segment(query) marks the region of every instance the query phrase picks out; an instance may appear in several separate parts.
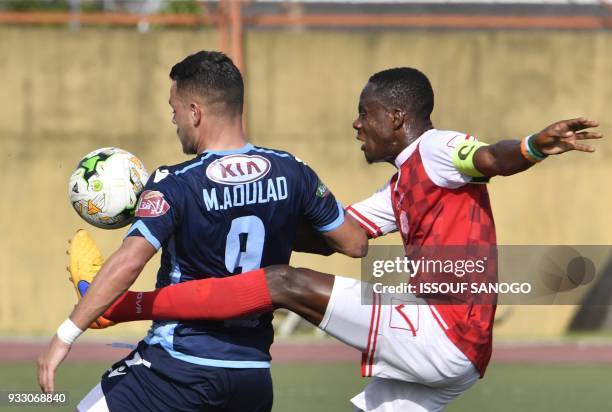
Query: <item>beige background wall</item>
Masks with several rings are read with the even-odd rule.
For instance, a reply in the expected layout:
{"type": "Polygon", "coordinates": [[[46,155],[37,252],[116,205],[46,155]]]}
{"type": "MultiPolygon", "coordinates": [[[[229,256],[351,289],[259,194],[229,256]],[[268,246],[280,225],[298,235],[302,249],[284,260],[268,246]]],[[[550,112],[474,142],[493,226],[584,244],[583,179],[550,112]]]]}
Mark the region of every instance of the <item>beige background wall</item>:
{"type": "MultiPolygon", "coordinates": [[[[366,166],[351,126],[360,90],[372,72],[394,66],[408,65],[418,67],[428,74],[436,92],[435,126],[465,131],[489,141],[523,136],[561,118],[586,115],[601,121],[601,130],[612,139],[612,118],[608,104],[612,99],[612,34],[604,32],[384,31],[379,32],[255,31],[246,33],[247,121],[253,143],[288,150],[310,163],[345,204],[361,199],[383,184],[394,171],[389,165],[366,166]]],[[[168,103],[168,68],[191,51],[216,48],[216,34],[211,31],[164,30],[141,34],[131,30],[84,29],[75,33],[61,29],[0,27],[0,155],[3,186],[0,214],[0,335],[50,334],[74,305],[74,293],[66,280],[66,241],[77,228],[86,226],[72,210],[67,199],[67,179],[79,158],[89,151],[102,146],[118,146],[137,154],[149,169],[184,160],[172,126],[168,103]]],[[[500,244],[612,244],[612,220],[608,213],[612,199],[610,142],[600,142],[594,155],[573,154],[552,159],[522,175],[506,179],[498,178],[490,185],[500,244]]],[[[547,336],[561,333],[573,308],[515,308],[497,330],[499,336],[547,336]]],[[[292,263],[331,272],[355,275],[359,274],[359,262],[340,257],[324,259],[297,254],[292,263]]],[[[108,231],[90,228],[107,256],[116,248],[126,230],[108,231]]],[[[142,334],[147,324],[124,325],[99,336],[142,334]]],[[[153,261],[137,284],[140,289],[152,288],[156,266],[153,261]]],[[[377,243],[398,243],[398,238],[392,236],[377,243]]]]}

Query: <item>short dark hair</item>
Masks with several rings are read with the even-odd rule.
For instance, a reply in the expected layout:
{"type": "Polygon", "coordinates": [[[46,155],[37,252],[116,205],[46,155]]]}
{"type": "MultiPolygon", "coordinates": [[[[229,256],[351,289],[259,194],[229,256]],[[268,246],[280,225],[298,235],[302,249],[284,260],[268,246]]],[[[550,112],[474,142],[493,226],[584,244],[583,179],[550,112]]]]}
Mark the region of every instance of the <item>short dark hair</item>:
{"type": "Polygon", "coordinates": [[[434,106],[434,95],[432,87],[427,77],[417,69],[405,67],[384,70],[376,73],[369,78],[369,83],[376,86],[375,92],[377,96],[383,104],[401,108],[423,119],[429,118],[434,106]]]}
{"type": "Polygon", "coordinates": [[[229,57],[220,52],[212,51],[201,51],[188,56],[183,60],[173,66],[170,72],[170,78],[176,82],[178,93],[189,92],[204,99],[204,103],[212,105],[223,105],[222,110],[228,115],[238,115],[242,113],[244,96],[244,86],[241,73],[229,57]]]}

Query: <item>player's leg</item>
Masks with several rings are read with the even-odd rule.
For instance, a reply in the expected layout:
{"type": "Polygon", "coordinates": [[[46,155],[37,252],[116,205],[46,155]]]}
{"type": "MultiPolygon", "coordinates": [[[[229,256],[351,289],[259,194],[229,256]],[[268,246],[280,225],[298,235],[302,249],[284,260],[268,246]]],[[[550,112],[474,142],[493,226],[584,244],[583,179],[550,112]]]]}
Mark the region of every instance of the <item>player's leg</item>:
{"type": "Polygon", "coordinates": [[[274,303],[301,315],[331,335],[363,352],[362,373],[396,376],[400,379],[386,379],[375,377],[362,393],[356,396],[351,402],[360,410],[369,412],[426,411],[442,411],[458,396],[465,392],[479,380],[479,373],[448,339],[436,321],[427,305],[418,305],[416,301],[406,308],[407,303],[394,305],[392,300],[382,299],[380,295],[372,295],[373,305],[362,302],[364,290],[371,294],[371,288],[356,279],[329,275],[306,269],[281,267],[266,268],[266,279],[274,303]],[[394,314],[399,313],[395,308],[405,308],[398,320],[405,322],[407,317],[412,318],[412,322],[395,324],[394,314]],[[409,359],[410,366],[404,363],[404,358],[409,359]]]}
{"type": "Polygon", "coordinates": [[[376,325],[372,306],[361,304],[361,282],[352,278],[339,277],[303,268],[295,268],[285,265],[276,265],[259,270],[224,278],[213,278],[187,282],[159,289],[153,292],[129,292],[124,295],[107,310],[104,315],[107,319],[118,322],[147,319],[170,320],[225,319],[242,316],[275,308],[285,308],[294,312],[344,342],[361,350],[367,347],[371,328],[376,325]],[[180,306],[173,302],[181,302],[180,306]]]}
{"type": "Polygon", "coordinates": [[[375,306],[363,304],[362,299],[362,282],[355,279],[328,274],[305,268],[296,268],[286,265],[276,265],[265,268],[265,284],[271,300],[274,307],[287,309],[299,315],[316,326],[345,343],[362,351],[369,345],[368,338],[376,320],[374,310],[375,306]]]}
{"type": "Polygon", "coordinates": [[[296,268],[286,265],[276,265],[265,268],[266,285],[270,295],[271,301],[274,307],[287,309],[299,315],[315,325],[319,325],[322,321],[331,296],[334,284],[335,276],[304,268],[296,268]]]}
{"type": "MultiPolygon", "coordinates": [[[[91,327],[103,328],[118,322],[152,319],[161,320],[225,319],[273,309],[273,306],[286,308],[294,311],[316,325],[320,323],[324,315],[333,285],[333,276],[306,269],[295,269],[285,265],[267,267],[265,274],[260,270],[222,279],[214,278],[181,284],[151,292],[128,292],[121,296],[91,327]],[[174,302],[182,302],[175,306],[174,302]]],[[[68,251],[70,258],[68,270],[79,299],[84,295],[104,260],[96,244],[86,231],[80,230],[72,238],[68,251]]]]}
{"type": "Polygon", "coordinates": [[[187,282],[162,288],[152,292],[128,292],[115,302],[104,314],[105,318],[117,322],[151,319],[170,320],[226,319],[279,308],[285,308],[294,312],[338,339],[362,351],[372,344],[370,330],[379,324],[378,306],[366,305],[361,303],[361,282],[352,278],[338,277],[304,268],[295,268],[285,265],[278,265],[264,269],[225,278],[213,278],[187,282]],[[175,302],[182,302],[178,306],[175,302]]]}
{"type": "MultiPolygon", "coordinates": [[[[295,269],[285,265],[278,265],[267,268],[265,275],[261,270],[221,279],[213,278],[165,288],[151,292],[128,292],[121,296],[107,312],[92,324],[91,328],[102,328],[110,326],[116,322],[153,319],[162,320],[225,319],[273,309],[272,305],[293,310],[316,325],[321,322],[333,284],[333,276],[305,269],[295,269]],[[201,312],[189,310],[208,307],[212,310],[201,312]],[[183,312],[172,312],[182,307],[183,312]],[[182,305],[173,305],[180,301],[182,305]]],[[[90,284],[105,260],[89,233],[80,229],[72,238],[68,251],[70,258],[68,270],[79,300],[86,293],[90,284]]]]}
{"type": "Polygon", "coordinates": [[[410,295],[392,296],[377,296],[378,310],[380,320],[372,335],[372,344],[364,353],[361,372],[366,376],[374,376],[373,381],[363,392],[351,400],[361,411],[441,411],[459,395],[469,389],[481,376],[470,361],[447,336],[442,325],[435,317],[432,308],[420,299],[410,295]]]}
{"type": "Polygon", "coordinates": [[[222,320],[280,308],[286,308],[295,312],[316,325],[322,321],[334,282],[334,276],[306,269],[298,269],[285,265],[278,265],[224,278],[211,278],[181,283],[162,288],[152,292],[128,292],[121,296],[104,314],[105,318],[117,322],[152,319],[159,320],[197,320],[201,319],[222,320]]]}
{"type": "Polygon", "coordinates": [[[369,344],[370,332],[375,325],[376,317],[374,312],[375,306],[362,303],[362,282],[355,279],[327,274],[304,268],[296,268],[282,265],[266,268],[266,280],[274,306],[287,309],[301,316],[330,335],[351,346],[364,351],[369,344]]]}
{"type": "Polygon", "coordinates": [[[172,384],[161,379],[151,369],[151,363],[139,353],[139,348],[120,361],[112,365],[103,375],[101,380],[77,406],[76,410],[80,412],[93,412],[130,410],[135,412],[146,411],[161,411],[169,405],[161,403],[155,397],[160,396],[163,400],[171,398],[173,390],[172,384]]]}
{"type": "MultiPolygon", "coordinates": [[[[83,412],[123,411],[146,412],[163,412],[173,410],[200,412],[205,411],[233,411],[229,406],[238,390],[241,394],[244,388],[235,386],[244,383],[245,379],[237,380],[232,378],[233,369],[196,365],[173,358],[157,345],[147,345],[141,342],[136,350],[122,360],[116,363],[103,375],[100,383],[79,403],[77,410],[83,412]]],[[[272,404],[272,387],[269,369],[240,369],[242,376],[249,376],[249,390],[244,392],[248,402],[255,406],[254,411],[270,412],[272,404]]]]}

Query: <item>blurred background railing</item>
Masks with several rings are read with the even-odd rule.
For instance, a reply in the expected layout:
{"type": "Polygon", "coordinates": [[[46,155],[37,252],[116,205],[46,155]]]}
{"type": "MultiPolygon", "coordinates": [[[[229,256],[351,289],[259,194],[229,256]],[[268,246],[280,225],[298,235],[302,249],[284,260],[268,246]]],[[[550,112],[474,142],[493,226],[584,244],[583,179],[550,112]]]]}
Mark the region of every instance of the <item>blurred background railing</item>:
{"type": "Polygon", "coordinates": [[[290,27],[294,29],[315,28],[341,29],[388,28],[404,29],[417,28],[444,29],[551,29],[596,30],[612,28],[612,2],[608,0],[471,0],[467,1],[445,0],[386,0],[297,0],[291,1],[273,0],[10,0],[0,0],[0,24],[64,24],[75,30],[85,25],[133,26],[143,33],[157,26],[215,27],[219,33],[219,49],[232,56],[239,68],[244,69],[243,42],[242,33],[245,28],[275,28],[290,27]]]}

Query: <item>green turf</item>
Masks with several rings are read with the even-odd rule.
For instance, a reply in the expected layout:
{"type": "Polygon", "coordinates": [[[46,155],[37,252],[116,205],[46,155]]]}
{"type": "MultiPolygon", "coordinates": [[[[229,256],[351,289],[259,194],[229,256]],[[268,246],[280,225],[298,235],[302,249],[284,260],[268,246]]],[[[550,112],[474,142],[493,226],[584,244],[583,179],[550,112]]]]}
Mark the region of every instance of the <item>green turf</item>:
{"type": "Polygon", "coordinates": [[[491,365],[484,379],[463,395],[448,410],[449,412],[476,411],[484,410],[500,412],[541,411],[612,411],[612,399],[609,381],[612,374],[612,367],[604,365],[575,366],[561,365],[535,365],[513,364],[511,365],[491,365]]]}
{"type": "MultiPolygon", "coordinates": [[[[478,411],[514,412],[525,411],[595,411],[612,410],[612,397],[609,382],[612,375],[612,366],[505,365],[491,365],[486,378],[460,398],[449,408],[449,412],[478,411]]],[[[274,364],[273,375],[275,390],[275,412],[350,411],[348,399],[360,391],[368,380],[359,377],[359,365],[347,364],[274,364]]],[[[57,390],[68,390],[73,403],[79,400],[98,380],[101,373],[109,365],[103,364],[68,364],[62,366],[57,381],[57,390]]],[[[36,381],[34,364],[0,364],[0,390],[36,390],[36,381]]],[[[16,410],[29,411],[43,411],[51,408],[16,408],[0,407],[0,411],[16,410]]],[[[55,408],[52,410],[69,410],[69,408],[55,408]]]]}

